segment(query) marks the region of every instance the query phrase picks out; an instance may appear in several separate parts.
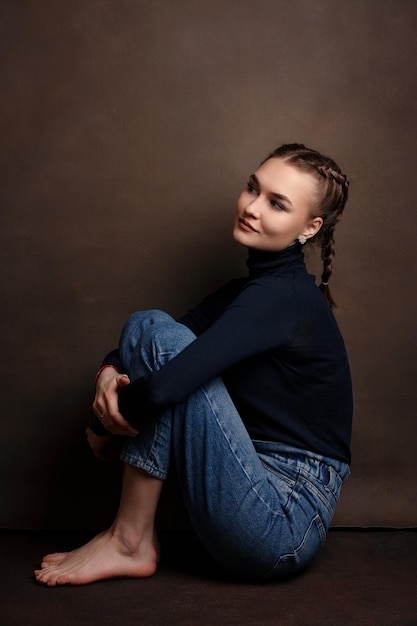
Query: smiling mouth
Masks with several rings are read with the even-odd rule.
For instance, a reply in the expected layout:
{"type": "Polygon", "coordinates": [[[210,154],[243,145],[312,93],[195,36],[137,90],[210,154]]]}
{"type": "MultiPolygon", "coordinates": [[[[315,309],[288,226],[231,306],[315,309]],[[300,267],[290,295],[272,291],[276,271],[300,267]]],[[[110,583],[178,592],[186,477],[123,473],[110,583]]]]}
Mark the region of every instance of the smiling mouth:
{"type": "Polygon", "coordinates": [[[239,218],[239,224],[242,229],[246,232],[259,232],[254,228],[253,228],[251,224],[246,220],[243,218],[239,218]]]}

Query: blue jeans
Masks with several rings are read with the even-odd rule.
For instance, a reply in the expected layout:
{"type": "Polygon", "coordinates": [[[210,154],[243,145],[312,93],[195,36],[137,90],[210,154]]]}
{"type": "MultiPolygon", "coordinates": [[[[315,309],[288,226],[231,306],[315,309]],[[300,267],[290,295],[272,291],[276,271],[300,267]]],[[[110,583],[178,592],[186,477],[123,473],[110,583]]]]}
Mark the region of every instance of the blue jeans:
{"type": "MultiPolygon", "coordinates": [[[[145,420],[137,438],[127,438],[120,457],[123,462],[142,469],[154,477],[165,480],[171,467],[177,473],[184,502],[192,524],[207,550],[220,564],[244,576],[266,580],[283,578],[296,574],[308,564],[324,542],[331,521],[342,484],[349,477],[349,467],[344,463],[276,442],[252,441],[221,379],[214,378],[183,401],[166,410],[154,421],[145,420]]],[[[158,311],[134,313],[126,323],[120,341],[120,357],[131,380],[158,369],[196,338],[184,325],[175,322],[168,314],[158,311]]],[[[138,406],[138,424],[142,423],[138,406]]]]}

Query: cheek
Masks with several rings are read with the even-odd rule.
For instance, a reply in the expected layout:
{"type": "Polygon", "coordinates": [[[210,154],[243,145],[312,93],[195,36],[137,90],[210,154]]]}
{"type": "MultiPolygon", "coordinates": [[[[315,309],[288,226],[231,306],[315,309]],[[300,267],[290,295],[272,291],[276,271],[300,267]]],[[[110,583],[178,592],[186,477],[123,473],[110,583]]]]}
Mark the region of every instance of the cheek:
{"type": "Polygon", "coordinates": [[[241,196],[238,200],[236,204],[235,213],[235,220],[237,220],[245,213],[246,205],[241,196]]]}
{"type": "Polygon", "coordinates": [[[290,219],[290,217],[287,213],[284,212],[280,213],[272,213],[264,215],[263,224],[263,228],[265,233],[273,237],[287,236],[292,237],[294,233],[298,233],[299,227],[295,220],[290,219]]]}
{"type": "Polygon", "coordinates": [[[236,205],[237,210],[238,209],[240,209],[244,208],[245,204],[245,192],[242,192],[238,198],[236,205]]]}
{"type": "Polygon", "coordinates": [[[264,231],[269,234],[273,235],[278,234],[286,229],[285,219],[284,221],[281,216],[281,220],[279,214],[271,213],[264,214],[262,222],[264,231]]]}

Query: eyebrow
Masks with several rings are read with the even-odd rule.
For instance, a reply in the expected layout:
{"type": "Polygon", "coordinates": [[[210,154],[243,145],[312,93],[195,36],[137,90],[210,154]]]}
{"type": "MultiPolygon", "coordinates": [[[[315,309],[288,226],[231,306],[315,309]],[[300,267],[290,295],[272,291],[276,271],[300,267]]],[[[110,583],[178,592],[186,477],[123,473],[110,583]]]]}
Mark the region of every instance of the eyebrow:
{"type": "MultiPolygon", "coordinates": [[[[292,202],[290,200],[287,196],[275,192],[271,192],[271,195],[277,199],[279,199],[288,203],[289,205],[293,206],[292,202]]],[[[259,187],[260,185],[259,181],[255,174],[251,174],[250,179],[254,181],[259,187]]]]}

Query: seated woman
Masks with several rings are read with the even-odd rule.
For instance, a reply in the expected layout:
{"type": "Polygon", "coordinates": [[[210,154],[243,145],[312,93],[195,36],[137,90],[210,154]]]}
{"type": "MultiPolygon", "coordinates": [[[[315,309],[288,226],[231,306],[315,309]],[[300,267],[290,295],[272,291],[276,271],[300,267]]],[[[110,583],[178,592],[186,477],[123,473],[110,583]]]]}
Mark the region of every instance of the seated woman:
{"type": "Polygon", "coordinates": [[[277,580],[297,574],[308,565],[325,541],[341,488],[349,475],[352,404],[351,380],[345,346],[332,312],[333,302],[328,285],[334,256],[334,230],[342,215],[348,195],[348,181],[334,161],[298,143],[276,148],[250,177],[237,202],[233,231],[234,240],[248,249],[247,276],[230,281],[177,321],[161,311],[138,312],[129,318],[121,334],[119,348],[107,356],[96,377],[96,394],[93,406],[98,421],[87,430],[88,441],[97,457],[103,457],[115,437],[122,443],[120,457],[125,467],[119,510],[111,527],[74,552],[47,555],[34,576],[45,585],[77,585],[112,577],[148,577],[156,572],[160,549],[155,528],[155,514],[163,484],[170,471],[176,472],[189,518],[206,549],[220,566],[257,581],[277,580]],[[306,270],[302,246],[307,242],[319,244],[324,268],[319,288],[306,270]]]}

